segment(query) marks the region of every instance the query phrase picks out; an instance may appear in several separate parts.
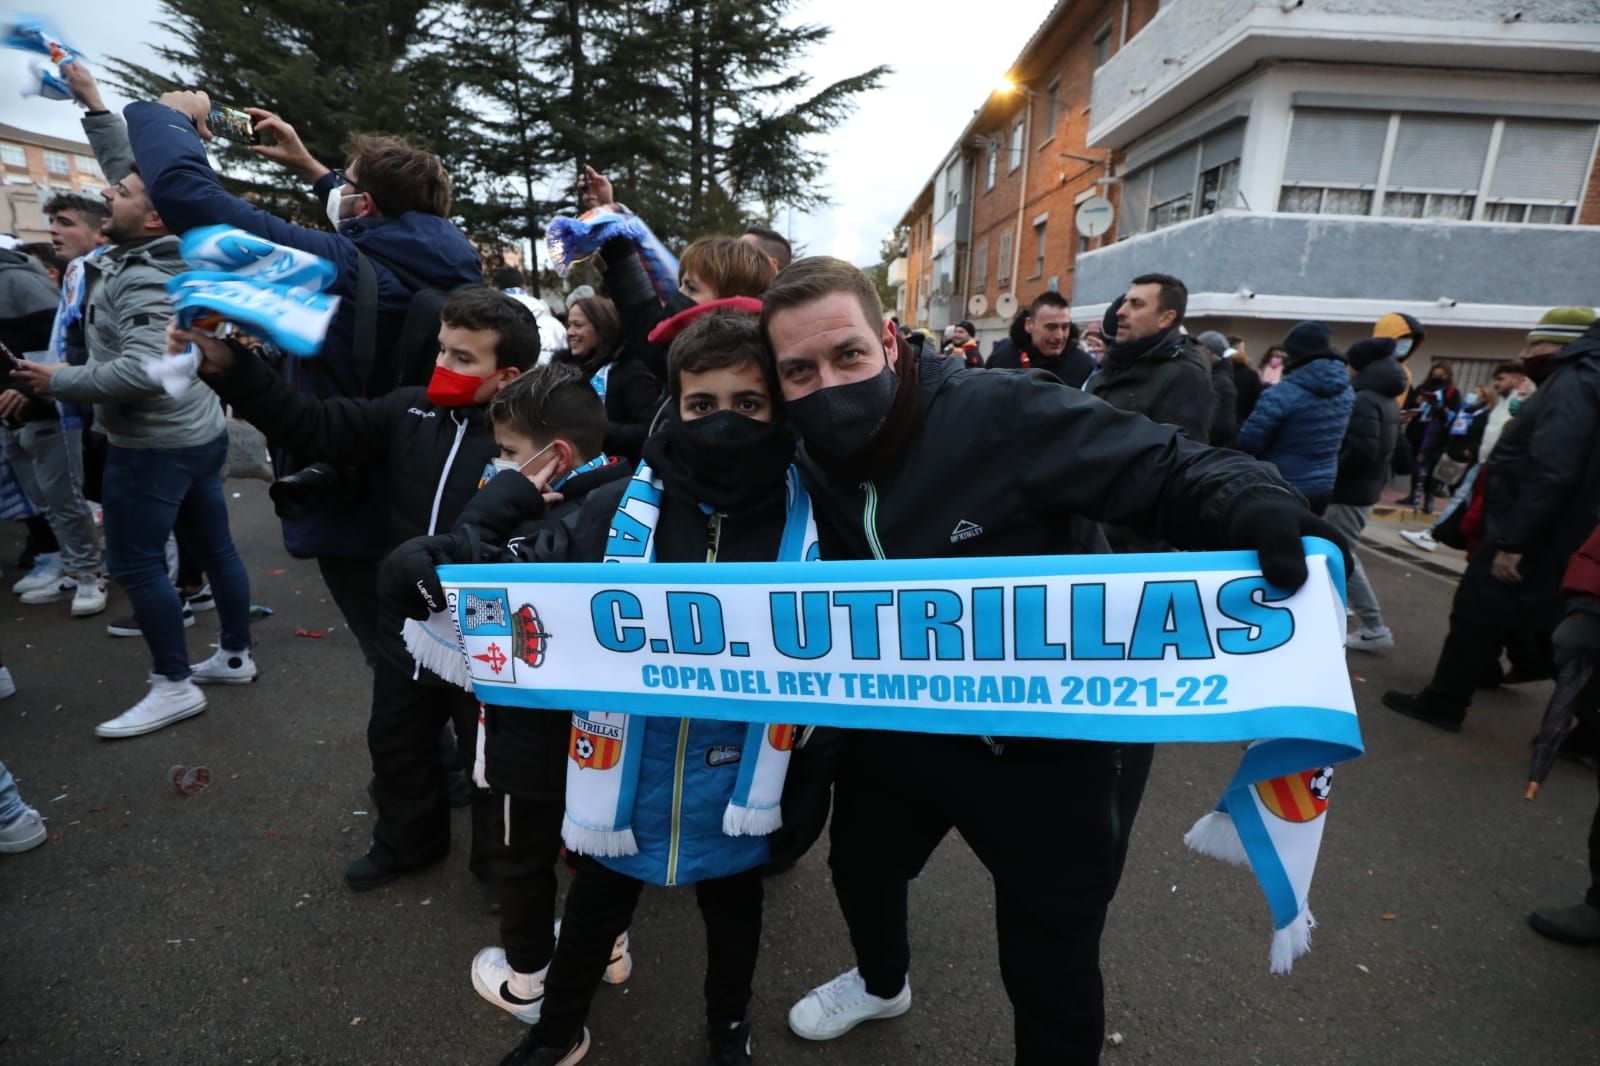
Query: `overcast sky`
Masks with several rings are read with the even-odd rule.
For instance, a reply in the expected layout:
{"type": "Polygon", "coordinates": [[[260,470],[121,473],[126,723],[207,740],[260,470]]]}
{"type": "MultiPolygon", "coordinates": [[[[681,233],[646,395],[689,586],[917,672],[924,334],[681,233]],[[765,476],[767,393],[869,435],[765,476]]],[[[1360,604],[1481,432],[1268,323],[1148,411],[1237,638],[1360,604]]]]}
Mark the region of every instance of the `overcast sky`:
{"type": "MultiPolygon", "coordinates": [[[[967,8],[919,0],[810,0],[796,7],[795,20],[833,27],[834,37],[807,64],[816,88],[884,62],[895,68],[882,90],[864,97],[855,115],[815,145],[829,157],[826,185],[831,206],[807,215],[781,216],[775,221],[810,252],[831,254],[860,263],[875,261],[880,244],[1000,76],[1053,5],[1049,0],[985,0],[980,29],[967,8]]],[[[155,60],[149,46],[161,38],[156,0],[78,0],[58,6],[31,0],[0,0],[0,11],[49,10],[58,29],[93,59],[109,55],[149,64],[155,60]]],[[[28,56],[21,52],[0,50],[0,121],[36,131],[82,139],[74,105],[18,96],[28,74],[28,56]]],[[[113,108],[125,102],[107,95],[113,108]]]]}

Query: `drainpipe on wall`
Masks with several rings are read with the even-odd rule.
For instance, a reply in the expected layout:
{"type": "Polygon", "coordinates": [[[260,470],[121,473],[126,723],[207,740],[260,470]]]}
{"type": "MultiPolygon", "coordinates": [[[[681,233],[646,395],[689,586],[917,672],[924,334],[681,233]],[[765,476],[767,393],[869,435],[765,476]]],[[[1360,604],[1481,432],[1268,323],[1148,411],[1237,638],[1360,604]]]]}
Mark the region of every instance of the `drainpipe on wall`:
{"type": "Polygon", "coordinates": [[[1126,44],[1128,27],[1130,0],[1123,0],[1119,33],[1118,51],[1126,44]]]}
{"type": "Polygon", "coordinates": [[[1031,121],[1035,96],[1034,91],[1028,90],[1025,95],[1025,114],[1022,169],[1018,204],[1013,245],[1013,260],[1010,277],[1010,287],[1013,295],[1017,293],[1019,279],[1020,253],[1022,238],[1022,228],[1026,205],[1026,198],[1030,156],[1033,150],[1031,142],[1031,121]]]}

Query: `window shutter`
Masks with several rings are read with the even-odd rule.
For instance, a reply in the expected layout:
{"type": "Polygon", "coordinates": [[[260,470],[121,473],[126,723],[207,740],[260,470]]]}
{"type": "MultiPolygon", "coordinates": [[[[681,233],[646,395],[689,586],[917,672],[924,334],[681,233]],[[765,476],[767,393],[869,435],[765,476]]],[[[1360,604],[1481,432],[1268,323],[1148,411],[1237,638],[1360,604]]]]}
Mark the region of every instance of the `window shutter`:
{"type": "Polygon", "coordinates": [[[1407,114],[1400,119],[1387,187],[1399,189],[1420,189],[1474,193],[1479,187],[1493,124],[1489,119],[1447,116],[1407,114]]]}
{"type": "Polygon", "coordinates": [[[1505,124],[1489,195],[1514,201],[1537,200],[1576,201],[1582,190],[1585,175],[1591,165],[1596,129],[1593,124],[1508,119],[1505,124]]]}
{"type": "Polygon", "coordinates": [[[1390,115],[1379,112],[1347,112],[1296,108],[1293,113],[1292,132],[1284,169],[1284,182],[1306,184],[1375,184],[1379,173],[1390,115]]]}
{"type": "Polygon", "coordinates": [[[1227,162],[1241,158],[1245,123],[1239,122],[1213,133],[1202,141],[1200,169],[1203,173],[1227,162]]]}
{"type": "Polygon", "coordinates": [[[1152,167],[1151,204],[1157,205],[1193,192],[1196,181],[1197,145],[1191,145],[1156,162],[1152,167]]]}
{"type": "Polygon", "coordinates": [[[1120,217],[1118,221],[1118,239],[1134,236],[1145,231],[1147,213],[1150,205],[1149,186],[1151,168],[1146,167],[1125,178],[1122,189],[1120,217]]]}

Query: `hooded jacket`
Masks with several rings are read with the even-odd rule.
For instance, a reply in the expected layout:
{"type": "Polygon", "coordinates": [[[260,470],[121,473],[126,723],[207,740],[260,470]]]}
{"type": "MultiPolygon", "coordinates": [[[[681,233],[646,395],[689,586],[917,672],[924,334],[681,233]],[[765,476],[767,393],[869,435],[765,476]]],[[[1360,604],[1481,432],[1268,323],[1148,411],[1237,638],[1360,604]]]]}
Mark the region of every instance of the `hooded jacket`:
{"type": "MultiPolygon", "coordinates": [[[[745,724],[708,719],[644,717],[644,741],[632,823],[638,854],[595,859],[612,870],[648,883],[672,885],[728,876],[762,865],[769,855],[767,837],[729,837],[722,832],[723,815],[737,781],[746,729],[745,724]]],[[[783,482],[741,512],[708,514],[698,501],[695,475],[674,451],[671,433],[659,433],[648,440],[643,456],[665,485],[655,537],[655,558],[663,562],[752,562],[777,560],[786,514],[783,482]],[[715,558],[707,559],[710,544],[715,544],[715,558]]],[[[512,550],[519,560],[539,562],[598,562],[604,558],[609,531],[627,482],[619,479],[589,492],[580,506],[539,527],[512,550]]],[[[541,514],[542,498],[525,479],[496,478],[462,515],[461,524],[473,526],[481,540],[491,543],[509,534],[504,519],[494,515],[511,511],[530,517],[541,514]]]]}
{"type": "Polygon", "coordinates": [[[1308,497],[1329,494],[1335,485],[1340,449],[1355,401],[1346,363],[1342,359],[1317,358],[1287,373],[1279,385],[1265,391],[1239,435],[1238,448],[1275,465],[1286,480],[1308,497]]]}
{"type": "Polygon", "coordinates": [[[1176,427],[1193,441],[1208,443],[1215,404],[1215,393],[1207,360],[1176,327],[1135,359],[1118,359],[1118,346],[1112,346],[1084,388],[1121,410],[1141,413],[1155,422],[1176,427]]]}
{"type": "MultiPolygon", "coordinates": [[[[151,200],[171,231],[180,234],[203,225],[232,225],[269,240],[316,254],[333,263],[337,272],[327,291],[343,298],[318,359],[286,359],[281,368],[296,391],[319,398],[367,396],[367,382],[359,381],[352,354],[359,253],[369,253],[377,284],[374,382],[393,381],[393,369],[382,365],[399,336],[413,293],[385,264],[386,259],[444,291],[482,280],[482,266],[476,250],[449,219],[413,210],[392,218],[375,217],[347,220],[335,232],[292,224],[228,192],[208,161],[203,144],[189,118],[157,102],[135,102],[125,109],[128,134],[151,200]]],[[[284,546],[295,556],[372,557],[371,543],[381,535],[378,506],[359,488],[307,520],[284,522],[284,546]]],[[[339,179],[331,172],[312,185],[311,195],[322,204],[339,179]]],[[[117,179],[102,158],[108,178],[117,179]]]]}
{"type": "Polygon", "coordinates": [[[1482,548],[1473,555],[1452,609],[1470,619],[1493,625],[1514,625],[1548,632],[1559,622],[1563,608],[1559,585],[1567,562],[1591,532],[1600,513],[1600,323],[1551,358],[1552,371],[1504,431],[1482,473],[1485,530],[1482,548]],[[1490,570],[1496,552],[1520,553],[1522,581],[1511,585],[1494,579],[1490,570]]]}
{"type": "Polygon", "coordinates": [[[1374,360],[1357,373],[1353,382],[1355,393],[1349,421],[1339,451],[1337,473],[1331,502],[1358,506],[1369,506],[1377,502],[1390,477],[1392,456],[1399,433],[1399,410],[1395,401],[1407,388],[1406,374],[1398,361],[1391,355],[1374,360]]]}
{"type": "Polygon", "coordinates": [[[65,366],[52,379],[51,393],[63,400],[94,404],[96,426],[113,445],[133,449],[174,449],[200,446],[215,440],[226,431],[217,398],[204,389],[192,388],[174,399],[146,373],[141,360],[165,355],[165,328],[173,310],[166,286],[169,278],[185,269],[176,236],[167,235],[124,243],[84,260],[85,309],[84,335],[89,358],[84,366],[65,366]]]}
{"type": "Polygon", "coordinates": [[[991,351],[988,362],[975,364],[993,369],[1035,369],[1044,371],[1063,383],[1076,388],[1084,388],[1097,367],[1093,357],[1082,347],[1069,342],[1058,357],[1049,358],[1040,353],[1026,330],[1026,312],[1022,312],[1015,318],[1006,338],[1010,343],[997,342],[991,351]]]}
{"type": "Polygon", "coordinates": [[[1217,358],[1211,367],[1210,378],[1214,394],[1214,405],[1209,440],[1213,446],[1234,448],[1238,433],[1238,394],[1233,372],[1233,362],[1225,358],[1217,358]]]}

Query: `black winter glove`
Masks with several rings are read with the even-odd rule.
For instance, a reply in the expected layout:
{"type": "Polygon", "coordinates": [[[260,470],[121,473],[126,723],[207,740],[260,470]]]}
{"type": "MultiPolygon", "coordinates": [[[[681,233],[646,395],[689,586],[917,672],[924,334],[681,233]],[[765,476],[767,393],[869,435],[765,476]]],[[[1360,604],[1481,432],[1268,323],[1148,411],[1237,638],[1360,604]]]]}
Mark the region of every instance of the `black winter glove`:
{"type": "Polygon", "coordinates": [[[445,610],[446,600],[434,567],[455,561],[454,538],[450,535],[417,537],[403,543],[387,557],[380,570],[378,585],[380,600],[384,606],[401,615],[422,621],[431,613],[445,610]]]}
{"type": "Polygon", "coordinates": [[[1285,494],[1244,500],[1235,509],[1229,520],[1229,547],[1257,550],[1263,575],[1270,583],[1291,593],[1298,590],[1308,578],[1302,537],[1318,537],[1329,541],[1340,549],[1347,575],[1351,567],[1350,549],[1343,535],[1328,523],[1310,512],[1298,499],[1285,494]]]}

